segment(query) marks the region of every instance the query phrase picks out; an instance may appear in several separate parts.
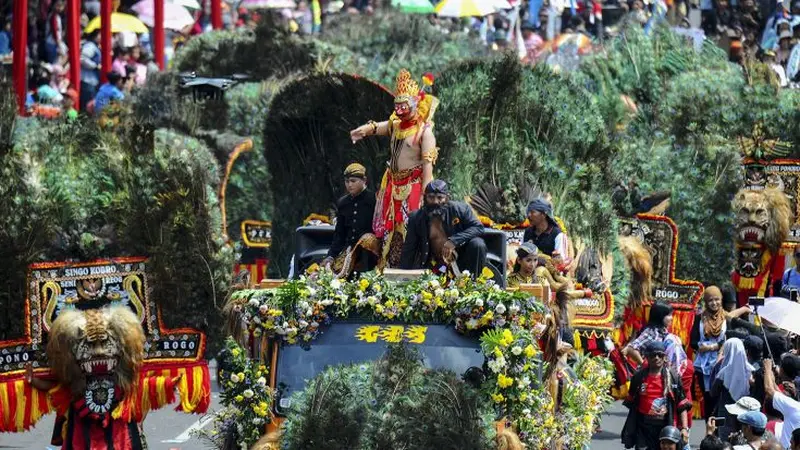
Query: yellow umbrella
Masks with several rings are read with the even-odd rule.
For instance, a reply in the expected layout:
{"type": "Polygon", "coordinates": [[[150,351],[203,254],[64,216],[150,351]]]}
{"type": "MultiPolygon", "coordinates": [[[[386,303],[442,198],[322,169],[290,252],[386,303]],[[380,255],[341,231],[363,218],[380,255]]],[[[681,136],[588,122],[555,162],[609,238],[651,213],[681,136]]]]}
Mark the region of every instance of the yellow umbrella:
{"type": "Polygon", "coordinates": [[[495,12],[495,7],[492,1],[488,0],[442,0],[435,8],[435,12],[441,17],[482,17],[495,12]]]}
{"type": "MultiPolygon", "coordinates": [[[[111,14],[111,29],[112,33],[129,32],[138,33],[148,33],[148,29],[144,23],[136,17],[131,15],[116,12],[111,14]]],[[[84,33],[88,33],[101,28],[101,17],[98,16],[91,20],[84,30],[84,33]]]]}

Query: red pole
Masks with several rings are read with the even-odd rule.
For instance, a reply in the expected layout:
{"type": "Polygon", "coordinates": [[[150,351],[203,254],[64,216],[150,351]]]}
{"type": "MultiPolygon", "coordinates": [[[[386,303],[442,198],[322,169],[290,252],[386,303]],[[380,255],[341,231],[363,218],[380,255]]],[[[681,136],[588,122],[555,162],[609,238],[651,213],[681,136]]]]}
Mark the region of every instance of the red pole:
{"type": "Polygon", "coordinates": [[[28,4],[27,0],[14,0],[13,44],[13,79],[17,98],[19,114],[25,115],[25,104],[27,96],[27,49],[28,15],[28,4]]]}
{"type": "Polygon", "coordinates": [[[154,19],[153,38],[154,58],[158,66],[162,70],[164,70],[164,53],[165,43],[164,20],[164,0],[154,0],[154,19]]]}
{"type": "Polygon", "coordinates": [[[222,29],[221,4],[221,0],[211,0],[211,21],[213,29],[217,30],[222,29]]]}
{"type": "MultiPolygon", "coordinates": [[[[69,76],[72,87],[80,99],[80,74],[81,68],[80,61],[81,45],[80,36],[81,32],[80,27],[80,0],[67,0],[67,12],[68,16],[67,23],[67,41],[69,52],[69,76]]],[[[75,109],[79,108],[79,102],[74,105],[75,109]]]]}
{"type": "Polygon", "coordinates": [[[100,68],[101,82],[105,83],[108,80],[106,74],[111,71],[112,61],[111,19],[112,9],[112,0],[101,0],[101,66],[100,68]]]}

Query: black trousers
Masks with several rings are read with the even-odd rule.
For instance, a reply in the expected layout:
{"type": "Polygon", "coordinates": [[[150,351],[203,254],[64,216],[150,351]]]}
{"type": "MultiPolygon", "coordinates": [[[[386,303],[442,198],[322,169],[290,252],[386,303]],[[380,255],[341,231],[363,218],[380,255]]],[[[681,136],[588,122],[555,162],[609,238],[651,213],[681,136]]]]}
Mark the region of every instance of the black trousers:
{"type": "Polygon", "coordinates": [[[486,265],[486,260],[487,248],[484,240],[480,237],[476,237],[467,242],[456,250],[458,254],[457,263],[460,271],[468,270],[474,279],[481,274],[482,270],[486,265]]]}
{"type": "Polygon", "coordinates": [[[667,425],[667,420],[657,421],[648,418],[640,417],[637,423],[636,450],[660,450],[660,443],[659,438],[661,430],[667,425]]]}

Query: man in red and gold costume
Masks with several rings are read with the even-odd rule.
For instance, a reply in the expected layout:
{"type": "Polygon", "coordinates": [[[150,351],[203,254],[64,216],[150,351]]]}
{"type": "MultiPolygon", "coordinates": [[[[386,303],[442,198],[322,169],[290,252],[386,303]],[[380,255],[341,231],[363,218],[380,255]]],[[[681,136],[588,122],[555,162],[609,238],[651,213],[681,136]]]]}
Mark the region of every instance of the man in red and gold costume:
{"type": "MultiPolygon", "coordinates": [[[[378,238],[383,240],[381,266],[398,267],[406,232],[406,225],[409,215],[420,208],[422,196],[425,187],[433,178],[433,166],[438,155],[438,150],[433,132],[433,117],[439,102],[436,98],[420,89],[418,84],[404,68],[397,76],[393,113],[387,121],[379,122],[371,121],[351,131],[351,138],[354,143],[367,136],[378,135],[391,137],[389,166],[384,175],[378,195],[373,223],[373,231],[378,238]]],[[[432,84],[432,76],[426,75],[422,80],[427,85],[432,84]]]]}

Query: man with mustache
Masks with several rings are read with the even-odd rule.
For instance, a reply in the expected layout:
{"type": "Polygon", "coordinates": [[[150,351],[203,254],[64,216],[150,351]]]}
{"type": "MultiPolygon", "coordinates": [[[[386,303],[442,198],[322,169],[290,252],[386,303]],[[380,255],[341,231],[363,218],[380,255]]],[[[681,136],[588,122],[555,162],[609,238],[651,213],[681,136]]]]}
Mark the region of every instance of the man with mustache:
{"type": "Polygon", "coordinates": [[[466,203],[449,200],[449,187],[443,180],[434,180],[425,188],[424,207],[409,217],[407,236],[403,248],[400,264],[401,269],[438,268],[456,263],[459,270],[468,270],[474,277],[480,274],[486,263],[487,247],[482,237],[484,228],[470,207],[466,203]]]}

